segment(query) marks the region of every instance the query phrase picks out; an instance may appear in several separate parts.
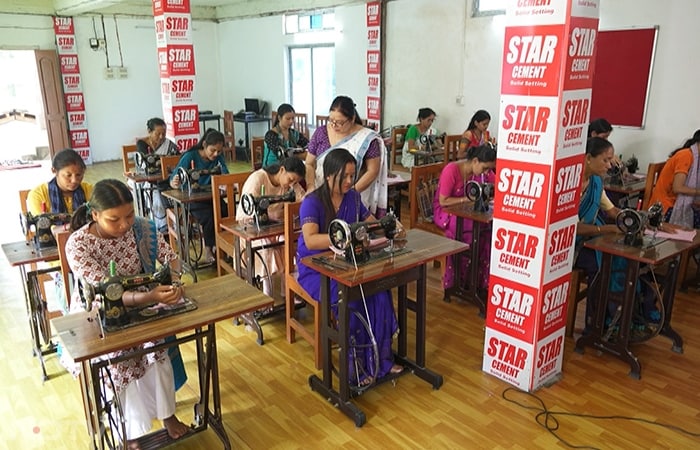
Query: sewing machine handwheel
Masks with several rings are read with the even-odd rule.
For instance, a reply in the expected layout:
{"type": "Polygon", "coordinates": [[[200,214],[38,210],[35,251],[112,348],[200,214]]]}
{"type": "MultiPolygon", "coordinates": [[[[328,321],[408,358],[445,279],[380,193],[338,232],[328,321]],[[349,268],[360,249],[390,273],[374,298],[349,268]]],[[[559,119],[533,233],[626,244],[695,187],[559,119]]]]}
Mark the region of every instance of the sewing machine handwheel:
{"type": "Polygon", "coordinates": [[[251,216],[254,214],[255,208],[254,200],[252,195],[246,193],[241,196],[241,206],[243,211],[245,215],[251,216]]]}
{"type": "Polygon", "coordinates": [[[76,289],[78,293],[80,301],[83,307],[88,311],[90,311],[96,295],[94,287],[89,283],[82,277],[78,277],[76,280],[76,289]]]}
{"type": "Polygon", "coordinates": [[[466,197],[471,201],[475,201],[482,196],[482,190],[480,184],[473,180],[471,180],[466,183],[465,192],[466,197]]]}
{"type": "Polygon", "coordinates": [[[350,228],[346,221],[335,219],[329,224],[329,236],[332,246],[339,250],[344,250],[350,246],[352,238],[350,228]]]}
{"type": "Polygon", "coordinates": [[[617,215],[616,220],[616,224],[618,228],[624,233],[636,233],[641,230],[642,219],[637,211],[628,209],[622,211],[617,215]]]}

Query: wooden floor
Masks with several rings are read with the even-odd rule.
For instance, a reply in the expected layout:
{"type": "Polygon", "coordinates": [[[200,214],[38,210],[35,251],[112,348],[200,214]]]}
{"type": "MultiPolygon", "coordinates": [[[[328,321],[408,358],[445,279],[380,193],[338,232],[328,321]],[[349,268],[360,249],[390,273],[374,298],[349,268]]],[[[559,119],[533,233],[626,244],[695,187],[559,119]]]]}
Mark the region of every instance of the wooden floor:
{"type": "MultiPolygon", "coordinates": [[[[255,334],[229,322],[221,323],[217,329],[224,422],[234,448],[268,449],[323,448],[563,448],[567,447],[534,419],[543,408],[536,400],[481,371],[484,323],[472,305],[442,302],[438,269],[429,269],[427,366],[444,376],[444,386],[438,391],[410,374],[400,378],[395,385],[385,384],[364,394],[357,402],[367,415],[367,424],[361,429],[308,387],[308,378],[314,371],[311,348],[303,341],[292,345],[286,343],[282,316],[264,322],[265,346],[256,345],[255,334]],[[504,400],[504,395],[520,402],[523,406],[504,400]]],[[[685,354],[672,353],[669,339],[661,337],[634,347],[642,363],[642,380],[636,381],[627,376],[628,367],[617,359],[588,350],[583,356],[572,351],[573,340],[566,340],[563,376],[558,383],[535,392],[549,411],[571,414],[557,417],[559,437],[573,445],[603,448],[700,448],[700,439],[660,426],[625,419],[603,420],[578,415],[625,416],[668,424],[700,433],[700,304],[697,293],[677,295],[673,324],[685,340],[685,354]]],[[[0,262],[0,387],[1,396],[0,449],[68,449],[89,448],[78,383],[61,368],[55,355],[46,358],[50,379],[42,384],[38,361],[31,356],[30,339],[19,275],[3,258],[0,262]]],[[[20,240],[15,191],[51,177],[48,170],[15,170],[11,177],[0,174],[0,185],[4,186],[3,210],[10,213],[3,228],[2,242],[20,240]]],[[[178,415],[186,422],[192,421],[192,407],[196,399],[196,377],[193,346],[183,346],[190,382],[178,394],[178,415]]],[[[171,447],[178,449],[207,449],[222,448],[212,431],[207,431],[171,447]]],[[[89,167],[88,178],[93,181],[105,176],[120,177],[120,164],[104,163],[89,167]]]]}

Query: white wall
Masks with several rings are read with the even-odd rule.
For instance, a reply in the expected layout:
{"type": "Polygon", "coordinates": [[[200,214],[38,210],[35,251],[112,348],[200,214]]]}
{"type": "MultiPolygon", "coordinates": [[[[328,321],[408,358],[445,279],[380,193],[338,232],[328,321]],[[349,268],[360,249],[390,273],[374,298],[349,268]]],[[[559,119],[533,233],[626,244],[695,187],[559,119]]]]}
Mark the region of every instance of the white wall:
{"type": "MultiPolygon", "coordinates": [[[[503,16],[470,18],[471,0],[392,0],[387,3],[384,115],[383,126],[414,122],[419,107],[430,106],[438,112],[437,128],[452,133],[460,133],[475,110],[482,108],[492,113],[491,131],[497,134],[503,37],[503,16]],[[464,106],[455,103],[458,95],[464,96],[464,106]]],[[[336,42],[336,92],[354,97],[362,117],[366,114],[364,62],[365,48],[364,3],[336,8],[336,22],[343,31],[303,37],[283,36],[281,15],[243,19],[218,23],[194,22],[194,35],[196,67],[198,76],[197,101],[201,108],[217,111],[243,108],[243,98],[251,96],[267,100],[272,108],[287,100],[286,47],[306,39],[336,42]]],[[[694,30],[700,13],[700,2],[693,0],[662,2],[655,0],[601,0],[601,29],[660,25],[645,130],[615,129],[611,138],[618,152],[628,157],[635,152],[643,168],[651,161],[663,161],[669,152],[700,127],[698,110],[700,85],[697,80],[700,43],[694,30]]],[[[126,81],[108,81],[103,79],[104,55],[87,49],[87,38],[92,35],[92,19],[82,18],[75,21],[90,131],[96,161],[118,158],[120,145],[144,133],[146,119],[161,112],[152,19],[119,18],[119,25],[124,57],[130,76],[126,81]]],[[[0,48],[54,48],[50,18],[38,16],[0,15],[0,48]]],[[[105,18],[112,62],[119,61],[113,35],[113,20],[105,18]]],[[[263,128],[250,130],[253,135],[263,134],[263,128]]]]}
{"type": "MultiPolygon", "coordinates": [[[[153,116],[162,117],[162,111],[155,39],[154,22],[151,18],[117,18],[118,29],[124,65],[128,70],[128,78],[123,80],[105,80],[104,73],[106,63],[105,52],[90,49],[88,39],[94,36],[92,17],[77,17],[75,21],[75,30],[91,147],[94,162],[121,159],[121,145],[133,142],[135,137],[145,136],[146,130],[146,121],[153,116]]],[[[216,31],[216,24],[212,22],[195,22],[193,36],[196,70],[198,77],[195,99],[201,109],[221,110],[218,41],[216,31]]],[[[0,15],[0,47],[16,49],[55,49],[55,43],[51,18],[40,16],[0,15]]],[[[121,66],[113,17],[105,17],[105,27],[110,66],[121,66]]],[[[102,36],[101,21],[96,18],[97,35],[102,36]]]]}

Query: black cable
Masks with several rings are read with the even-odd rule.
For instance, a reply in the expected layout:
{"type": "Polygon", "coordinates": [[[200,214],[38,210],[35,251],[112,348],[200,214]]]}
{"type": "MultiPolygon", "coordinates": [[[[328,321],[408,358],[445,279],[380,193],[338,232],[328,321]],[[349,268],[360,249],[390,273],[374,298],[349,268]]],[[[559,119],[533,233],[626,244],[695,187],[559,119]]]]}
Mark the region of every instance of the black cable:
{"type": "Polygon", "coordinates": [[[122,50],[119,33],[116,15],[113,15],[113,18],[115,26],[116,39],[117,41],[120,60],[120,67],[124,67],[122,50]]]}
{"type": "Polygon", "coordinates": [[[110,66],[109,62],[109,58],[107,44],[106,34],[104,20],[104,15],[100,15],[102,28],[103,35],[103,39],[105,43],[105,49],[106,63],[108,69],[110,66]]]}
{"type": "Polygon", "coordinates": [[[575,445],[561,438],[556,432],[559,428],[559,421],[556,416],[566,416],[599,420],[625,420],[633,422],[637,422],[660,427],[685,434],[691,437],[700,438],[700,433],[692,432],[677,426],[653,421],[646,419],[634,417],[618,415],[605,416],[565,412],[552,411],[548,409],[543,400],[533,393],[523,391],[513,388],[507,388],[502,393],[502,398],[507,401],[515,404],[525,409],[538,411],[535,417],[536,422],[554,436],[558,441],[571,448],[600,450],[596,447],[585,445],[575,445]],[[530,406],[508,397],[509,392],[519,393],[535,400],[540,406],[530,406]]]}

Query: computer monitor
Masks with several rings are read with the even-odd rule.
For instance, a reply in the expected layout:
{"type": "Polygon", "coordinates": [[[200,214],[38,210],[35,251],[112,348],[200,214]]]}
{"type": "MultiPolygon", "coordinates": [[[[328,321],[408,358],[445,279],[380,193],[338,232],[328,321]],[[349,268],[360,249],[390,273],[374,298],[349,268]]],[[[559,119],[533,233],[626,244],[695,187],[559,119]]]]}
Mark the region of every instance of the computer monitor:
{"type": "Polygon", "coordinates": [[[247,112],[251,112],[257,114],[261,114],[260,105],[260,103],[258,99],[249,98],[245,98],[244,100],[245,106],[245,111],[247,112]]]}

